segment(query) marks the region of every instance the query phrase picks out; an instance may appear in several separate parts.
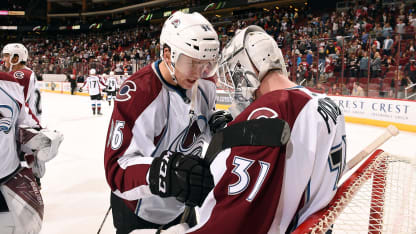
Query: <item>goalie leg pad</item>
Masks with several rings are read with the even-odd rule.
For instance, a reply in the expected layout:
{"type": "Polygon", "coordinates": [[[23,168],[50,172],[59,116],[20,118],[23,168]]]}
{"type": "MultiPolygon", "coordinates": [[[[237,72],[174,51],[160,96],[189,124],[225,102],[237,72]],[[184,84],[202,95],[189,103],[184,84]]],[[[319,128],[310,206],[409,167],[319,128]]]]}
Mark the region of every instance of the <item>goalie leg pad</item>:
{"type": "Polygon", "coordinates": [[[7,212],[0,213],[0,233],[40,233],[43,218],[44,206],[43,201],[34,177],[29,168],[24,168],[6,182],[0,186],[0,191],[7,205],[7,212]]]}

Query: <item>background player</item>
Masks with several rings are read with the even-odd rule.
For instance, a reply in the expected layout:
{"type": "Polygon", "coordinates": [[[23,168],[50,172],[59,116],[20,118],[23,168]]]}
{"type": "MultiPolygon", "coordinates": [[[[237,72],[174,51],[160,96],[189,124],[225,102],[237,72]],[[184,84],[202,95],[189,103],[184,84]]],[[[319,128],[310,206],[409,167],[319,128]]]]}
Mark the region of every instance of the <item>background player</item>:
{"type": "Polygon", "coordinates": [[[80,87],[79,91],[82,92],[83,88],[87,87],[90,96],[92,109],[94,116],[97,112],[97,115],[102,115],[101,110],[101,99],[102,101],[101,89],[105,88],[105,85],[101,82],[100,78],[96,76],[96,71],[93,67],[88,74],[90,74],[85,81],[82,87],[80,87]]]}
{"type": "MultiPolygon", "coordinates": [[[[208,123],[214,111],[216,90],[215,84],[209,79],[216,73],[219,43],[217,34],[210,23],[199,13],[187,14],[177,11],[165,21],[160,38],[161,54],[162,60],[157,61],[143,68],[128,79],[123,83],[117,95],[107,137],[105,152],[105,165],[106,177],[112,191],[111,201],[114,223],[118,233],[128,233],[134,229],[166,227],[179,223],[181,215],[184,210],[184,202],[189,202],[188,199],[177,200],[162,188],[159,192],[149,190],[148,178],[150,165],[155,157],[172,154],[168,150],[196,156],[177,159],[183,162],[181,170],[186,174],[192,172],[194,163],[198,161],[205,141],[210,141],[210,127],[208,123]],[[170,53],[163,53],[163,46],[168,46],[170,53]]],[[[200,170],[201,176],[211,178],[208,172],[204,174],[200,170]]],[[[159,157],[155,165],[163,164],[159,157]]],[[[190,222],[195,222],[194,216],[190,215],[190,222]]],[[[199,184],[194,187],[204,187],[199,184]]]]}
{"type": "Polygon", "coordinates": [[[107,77],[105,85],[106,85],[105,92],[106,90],[107,96],[107,100],[110,106],[111,106],[111,100],[114,100],[116,97],[116,93],[118,90],[118,85],[117,80],[115,76],[113,71],[112,70],[109,74],[109,76],[107,77]]]}
{"type": "Polygon", "coordinates": [[[25,107],[25,102],[23,93],[23,89],[16,80],[10,75],[0,71],[0,146],[2,150],[0,164],[0,233],[39,233],[42,224],[44,204],[40,192],[32,172],[29,168],[21,168],[18,152],[20,148],[27,150],[34,154],[38,160],[45,162],[56,156],[58,148],[63,138],[60,133],[41,129],[36,117],[25,107]],[[22,145],[17,145],[19,141],[22,145]]]}

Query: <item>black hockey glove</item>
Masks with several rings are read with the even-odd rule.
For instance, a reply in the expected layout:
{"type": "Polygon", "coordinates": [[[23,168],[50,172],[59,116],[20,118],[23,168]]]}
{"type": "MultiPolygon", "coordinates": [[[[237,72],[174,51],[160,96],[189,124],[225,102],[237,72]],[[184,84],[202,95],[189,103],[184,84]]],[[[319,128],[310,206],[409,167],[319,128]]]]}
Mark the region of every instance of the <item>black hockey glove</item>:
{"type": "Polygon", "coordinates": [[[79,92],[82,92],[84,90],[81,88],[79,88],[79,92]]]}
{"type": "Polygon", "coordinates": [[[225,127],[227,123],[231,122],[233,119],[232,115],[228,112],[221,110],[216,112],[211,116],[211,117],[209,121],[210,131],[211,129],[212,134],[214,134],[225,127]]]}
{"type": "Polygon", "coordinates": [[[161,197],[176,197],[177,200],[184,203],[189,206],[201,206],[206,197],[214,186],[213,178],[210,172],[209,167],[205,161],[197,156],[189,155],[184,155],[178,152],[164,151],[161,156],[154,159],[149,170],[149,186],[152,193],[161,197]]]}

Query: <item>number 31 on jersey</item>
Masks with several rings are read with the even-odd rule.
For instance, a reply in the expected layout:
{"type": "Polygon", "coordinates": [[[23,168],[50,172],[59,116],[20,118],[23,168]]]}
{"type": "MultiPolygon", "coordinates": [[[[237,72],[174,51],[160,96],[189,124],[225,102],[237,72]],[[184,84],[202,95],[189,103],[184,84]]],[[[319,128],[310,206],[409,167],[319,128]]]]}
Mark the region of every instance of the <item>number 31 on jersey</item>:
{"type": "MultiPolygon", "coordinates": [[[[238,176],[239,180],[235,183],[228,186],[228,195],[236,195],[241,193],[247,189],[250,183],[251,179],[248,170],[257,160],[253,160],[238,156],[234,156],[233,163],[234,167],[232,173],[238,176]]],[[[246,200],[250,202],[254,199],[266,177],[270,167],[269,163],[262,161],[257,161],[260,165],[260,171],[255,182],[255,185],[246,199],[246,200]]]]}

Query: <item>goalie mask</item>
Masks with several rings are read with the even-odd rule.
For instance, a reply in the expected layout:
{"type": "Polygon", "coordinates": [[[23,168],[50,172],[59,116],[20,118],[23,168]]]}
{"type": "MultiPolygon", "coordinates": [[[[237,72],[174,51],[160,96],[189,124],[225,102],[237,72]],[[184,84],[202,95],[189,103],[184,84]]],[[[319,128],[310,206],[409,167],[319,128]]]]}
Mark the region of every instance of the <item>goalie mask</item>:
{"type": "MultiPolygon", "coordinates": [[[[174,81],[177,83],[175,75],[175,69],[186,76],[196,75],[200,78],[206,78],[214,76],[217,69],[217,63],[219,52],[219,44],[218,36],[216,32],[209,21],[205,19],[202,15],[196,12],[189,14],[177,11],[166,20],[163,26],[160,37],[161,55],[162,59],[164,46],[169,46],[171,59],[167,67],[174,81]]],[[[168,61],[163,62],[168,63],[168,61]]]]}
{"type": "Polygon", "coordinates": [[[233,101],[230,110],[234,118],[255,100],[255,92],[258,88],[262,80],[270,70],[280,70],[287,77],[287,72],[283,56],[275,40],[270,36],[259,26],[251,25],[244,29],[237,31],[235,35],[222,51],[218,72],[218,80],[221,87],[226,89],[233,101]]]}

